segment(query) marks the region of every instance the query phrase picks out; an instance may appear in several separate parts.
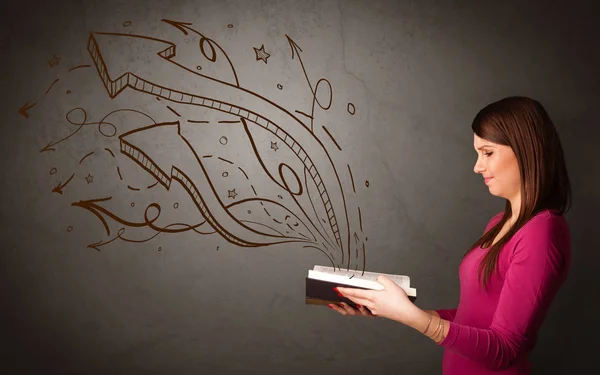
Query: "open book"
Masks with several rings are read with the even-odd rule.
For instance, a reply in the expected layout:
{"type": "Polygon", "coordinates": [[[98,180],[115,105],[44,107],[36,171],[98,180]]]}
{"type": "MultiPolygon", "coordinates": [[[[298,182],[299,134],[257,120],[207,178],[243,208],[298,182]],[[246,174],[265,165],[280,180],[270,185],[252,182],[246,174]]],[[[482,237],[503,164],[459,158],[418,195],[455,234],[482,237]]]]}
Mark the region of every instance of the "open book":
{"type": "Polygon", "coordinates": [[[416,289],[410,287],[410,277],[403,275],[397,275],[372,272],[334,269],[333,267],[319,266],[314,266],[312,270],[309,270],[306,279],[306,304],[325,305],[334,303],[344,302],[355,308],[355,303],[345,297],[341,297],[332,289],[337,286],[363,289],[380,290],[384,287],[376,281],[378,276],[383,275],[393,281],[405,291],[411,301],[415,301],[417,296],[416,289]]]}

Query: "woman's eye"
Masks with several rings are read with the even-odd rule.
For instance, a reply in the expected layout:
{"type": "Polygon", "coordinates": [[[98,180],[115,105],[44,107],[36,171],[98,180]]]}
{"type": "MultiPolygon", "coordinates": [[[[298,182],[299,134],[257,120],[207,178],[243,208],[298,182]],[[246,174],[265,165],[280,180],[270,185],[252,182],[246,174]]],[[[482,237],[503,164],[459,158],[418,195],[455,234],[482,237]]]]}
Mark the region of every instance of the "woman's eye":
{"type": "Polygon", "coordinates": [[[484,152],[484,155],[489,157],[490,156],[494,153],[492,152],[484,152]]]}

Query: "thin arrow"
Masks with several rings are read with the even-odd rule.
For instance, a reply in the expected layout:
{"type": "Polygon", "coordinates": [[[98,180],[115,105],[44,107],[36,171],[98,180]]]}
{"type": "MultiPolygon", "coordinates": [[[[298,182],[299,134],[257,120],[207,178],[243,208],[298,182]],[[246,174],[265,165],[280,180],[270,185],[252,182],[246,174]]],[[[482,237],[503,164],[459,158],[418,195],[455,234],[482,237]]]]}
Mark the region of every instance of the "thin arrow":
{"type": "Polygon", "coordinates": [[[311,108],[311,115],[304,114],[310,118],[310,129],[312,133],[314,130],[314,121],[315,103],[317,103],[322,109],[327,110],[330,108],[332,99],[331,94],[332,92],[331,85],[327,79],[321,78],[317,83],[314,89],[313,88],[300,55],[300,53],[302,50],[294,40],[286,34],[285,34],[291,49],[292,55],[292,60],[297,55],[306,79],[313,97],[311,108]],[[330,97],[329,105],[323,106],[319,101],[316,94],[318,90],[319,84],[323,81],[325,81],[329,87],[330,97]]]}
{"type": "Polygon", "coordinates": [[[26,118],[30,117],[29,116],[27,112],[27,110],[31,109],[32,107],[36,105],[35,101],[33,104],[29,105],[29,104],[27,101],[18,111],[18,113],[22,115],[26,118]]]}
{"type": "Polygon", "coordinates": [[[310,80],[308,76],[302,60],[299,52],[302,52],[302,50],[295,41],[291,39],[291,37],[286,34],[285,35],[286,37],[290,46],[292,54],[292,59],[294,59],[294,56],[297,55],[303,71],[311,92],[313,96],[316,94],[312,87],[310,80]]]}
{"type": "Polygon", "coordinates": [[[41,153],[48,151],[53,151],[56,149],[52,147],[68,139],[77,133],[85,124],[80,124],[77,129],[67,136],[55,142],[49,142],[44,148],[39,151],[41,153]]]}
{"type": "Polygon", "coordinates": [[[51,191],[53,192],[62,195],[63,193],[62,189],[68,185],[70,181],[71,181],[75,174],[74,172],[71,176],[64,184],[60,183],[51,191]]]}

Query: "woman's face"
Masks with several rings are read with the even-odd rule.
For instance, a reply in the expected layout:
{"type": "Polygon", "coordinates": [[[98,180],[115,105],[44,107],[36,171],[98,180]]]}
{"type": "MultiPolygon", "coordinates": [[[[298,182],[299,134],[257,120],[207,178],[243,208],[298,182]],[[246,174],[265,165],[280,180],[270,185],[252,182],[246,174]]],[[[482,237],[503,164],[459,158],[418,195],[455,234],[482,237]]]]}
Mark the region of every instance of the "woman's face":
{"type": "Polygon", "coordinates": [[[474,169],[474,173],[479,173],[484,177],[484,181],[488,187],[491,194],[497,196],[502,197],[509,200],[513,203],[521,203],[516,201],[520,197],[521,187],[521,181],[518,163],[515,155],[511,147],[490,142],[481,138],[474,134],[474,147],[478,156],[474,169]]]}

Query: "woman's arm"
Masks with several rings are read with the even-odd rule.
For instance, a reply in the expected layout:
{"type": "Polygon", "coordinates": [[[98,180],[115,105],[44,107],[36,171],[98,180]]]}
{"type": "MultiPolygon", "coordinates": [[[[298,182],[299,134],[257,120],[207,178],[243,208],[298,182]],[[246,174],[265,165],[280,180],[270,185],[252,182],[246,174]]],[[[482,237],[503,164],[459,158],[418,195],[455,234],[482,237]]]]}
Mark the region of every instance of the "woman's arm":
{"type": "Polygon", "coordinates": [[[552,301],[567,274],[570,262],[570,253],[568,228],[553,226],[551,220],[540,218],[534,222],[530,222],[526,232],[519,239],[511,258],[511,262],[507,271],[495,314],[489,328],[483,329],[461,325],[445,320],[422,311],[414,315],[408,325],[422,332],[439,344],[489,368],[498,369],[506,368],[521,355],[531,349],[531,339],[539,328],[552,301]],[[428,331],[424,329],[429,325],[428,331]]]}
{"type": "Polygon", "coordinates": [[[445,320],[452,321],[454,321],[457,309],[455,308],[453,309],[445,309],[429,310],[425,310],[426,312],[433,313],[436,317],[440,317],[445,320]]]}

